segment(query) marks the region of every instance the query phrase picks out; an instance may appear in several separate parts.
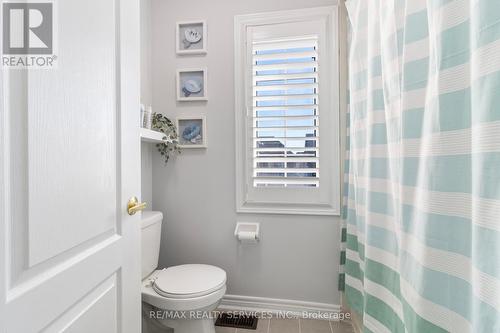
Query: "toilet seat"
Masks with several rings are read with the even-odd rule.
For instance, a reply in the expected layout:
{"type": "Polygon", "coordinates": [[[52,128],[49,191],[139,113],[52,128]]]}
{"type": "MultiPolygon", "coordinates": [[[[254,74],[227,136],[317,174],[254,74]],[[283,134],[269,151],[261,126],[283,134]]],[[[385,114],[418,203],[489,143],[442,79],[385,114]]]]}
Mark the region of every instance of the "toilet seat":
{"type": "Polygon", "coordinates": [[[211,294],[223,288],[226,282],[226,275],[225,271],[215,266],[198,264],[189,264],[170,267],[164,269],[157,274],[152,283],[153,290],[158,294],[164,297],[172,299],[187,299],[200,297],[211,294]]]}
{"type": "Polygon", "coordinates": [[[147,303],[159,309],[170,311],[193,311],[210,308],[216,305],[220,302],[226,291],[226,285],[222,284],[221,288],[203,296],[195,297],[175,298],[163,296],[157,292],[153,286],[156,279],[163,270],[156,270],[142,281],[142,300],[147,303]]]}

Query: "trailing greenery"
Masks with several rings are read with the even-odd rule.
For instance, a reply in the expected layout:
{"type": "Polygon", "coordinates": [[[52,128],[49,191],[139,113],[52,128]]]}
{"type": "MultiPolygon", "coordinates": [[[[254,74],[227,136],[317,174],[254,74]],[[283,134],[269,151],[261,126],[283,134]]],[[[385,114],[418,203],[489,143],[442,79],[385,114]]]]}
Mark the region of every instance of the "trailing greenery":
{"type": "Polygon", "coordinates": [[[178,147],[178,136],[176,127],[171,120],[160,113],[153,113],[152,124],[152,129],[161,132],[166,135],[163,138],[164,142],[162,143],[156,144],[157,149],[164,158],[166,165],[174,152],[179,154],[181,151],[180,147],[178,147]]]}

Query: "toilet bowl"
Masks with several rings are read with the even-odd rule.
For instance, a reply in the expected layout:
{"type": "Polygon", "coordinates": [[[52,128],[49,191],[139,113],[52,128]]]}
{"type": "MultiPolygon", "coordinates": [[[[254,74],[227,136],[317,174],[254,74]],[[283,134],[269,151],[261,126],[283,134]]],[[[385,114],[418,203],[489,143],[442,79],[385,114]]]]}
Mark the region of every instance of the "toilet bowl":
{"type": "Polygon", "coordinates": [[[211,333],[215,332],[214,327],[214,319],[211,312],[216,309],[225,293],[226,289],[226,273],[218,267],[206,265],[180,265],[161,270],[157,270],[145,279],[142,286],[142,300],[153,307],[153,312],[148,315],[165,326],[174,329],[174,333],[186,333],[190,332],[211,333]]]}
{"type": "Polygon", "coordinates": [[[142,288],[143,313],[146,320],[153,320],[155,324],[174,329],[174,333],[215,333],[214,324],[214,317],[211,312],[217,308],[226,291],[226,271],[214,266],[199,264],[189,264],[169,267],[164,269],[156,270],[158,260],[162,217],[162,212],[143,212],[142,221],[142,271],[143,275],[142,288]]]}

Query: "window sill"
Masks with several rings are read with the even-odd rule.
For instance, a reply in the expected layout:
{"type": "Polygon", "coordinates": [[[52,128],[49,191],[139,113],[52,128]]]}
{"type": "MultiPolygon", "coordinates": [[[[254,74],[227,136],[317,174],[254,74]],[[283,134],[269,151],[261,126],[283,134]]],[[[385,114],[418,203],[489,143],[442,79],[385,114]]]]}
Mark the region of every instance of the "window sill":
{"type": "Polygon", "coordinates": [[[293,215],[302,215],[325,216],[340,216],[340,210],[336,208],[329,207],[328,205],[308,206],[296,207],[298,206],[291,207],[287,205],[280,206],[274,205],[270,206],[258,205],[242,205],[237,207],[236,211],[237,213],[258,214],[270,214],[293,215]]]}

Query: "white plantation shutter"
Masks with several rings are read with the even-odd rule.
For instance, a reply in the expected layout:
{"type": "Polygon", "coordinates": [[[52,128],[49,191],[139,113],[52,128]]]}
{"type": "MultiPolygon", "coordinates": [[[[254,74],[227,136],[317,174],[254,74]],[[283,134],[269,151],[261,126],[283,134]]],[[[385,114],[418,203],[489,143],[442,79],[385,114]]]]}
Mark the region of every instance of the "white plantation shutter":
{"type": "Polygon", "coordinates": [[[318,38],[313,36],[283,40],[261,41],[252,43],[252,72],[253,82],[252,111],[253,187],[320,187],[319,142],[319,98],[320,90],[318,76],[318,38]]]}
{"type": "Polygon", "coordinates": [[[340,204],[340,171],[339,88],[338,8],[334,6],[235,16],[235,113],[236,165],[236,209],[238,213],[338,215],[340,204]]]}

